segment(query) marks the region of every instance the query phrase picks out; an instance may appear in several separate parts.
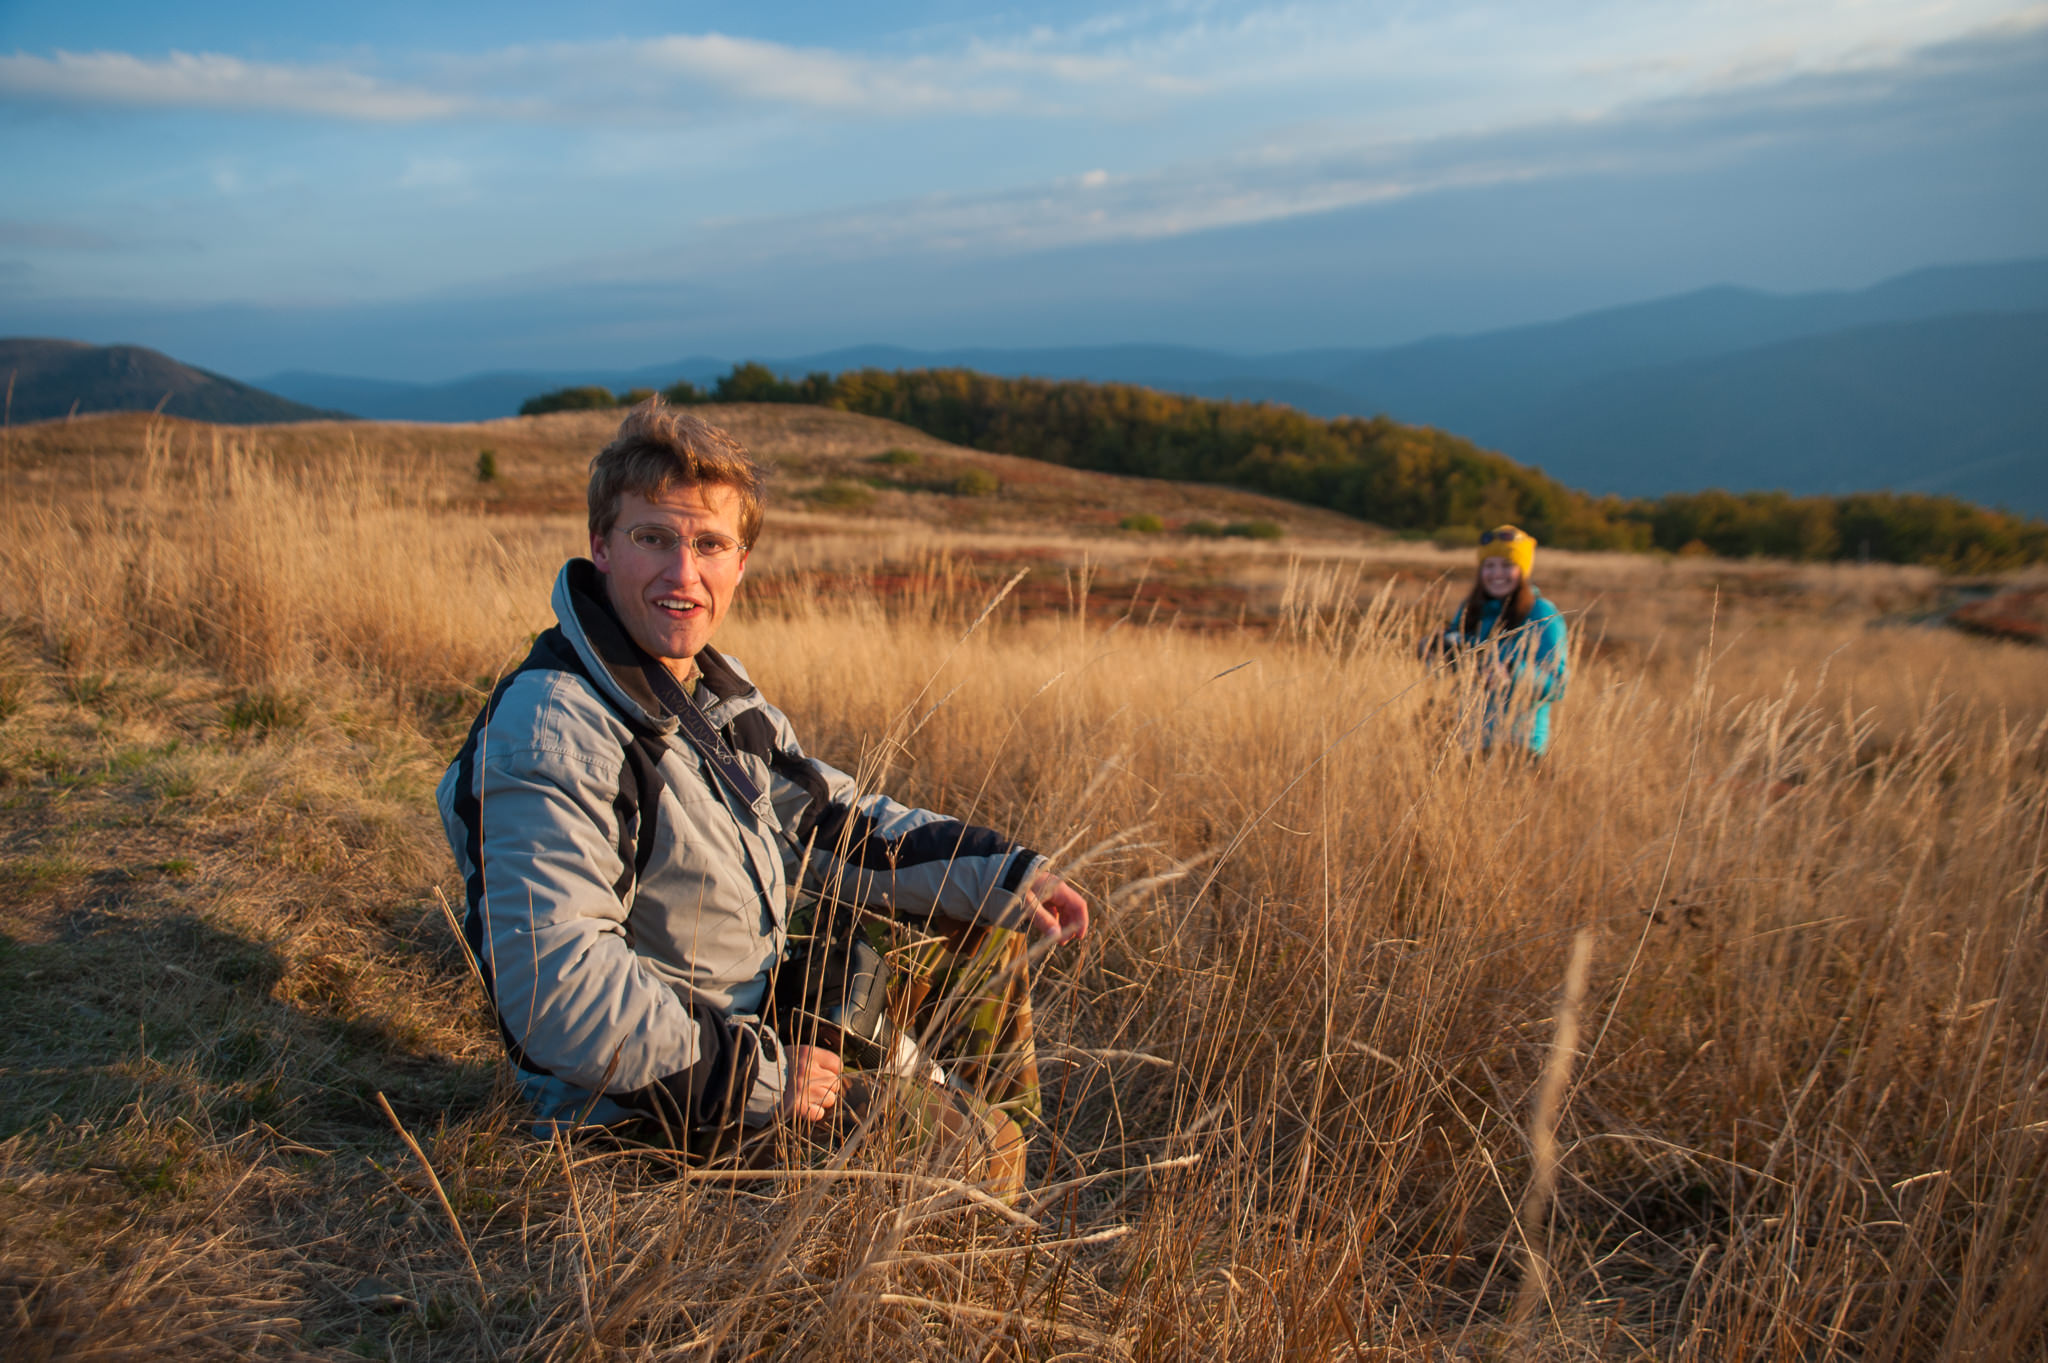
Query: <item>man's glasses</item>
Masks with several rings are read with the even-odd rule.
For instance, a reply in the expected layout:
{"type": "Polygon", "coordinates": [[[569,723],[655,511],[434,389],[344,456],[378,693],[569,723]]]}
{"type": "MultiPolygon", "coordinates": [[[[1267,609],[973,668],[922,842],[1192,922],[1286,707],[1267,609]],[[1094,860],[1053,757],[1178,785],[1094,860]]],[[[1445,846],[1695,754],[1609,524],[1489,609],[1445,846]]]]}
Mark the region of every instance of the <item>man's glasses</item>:
{"type": "Polygon", "coordinates": [[[1498,542],[1513,542],[1524,537],[1522,532],[1512,529],[1490,530],[1481,533],[1477,542],[1483,546],[1498,542]]]}
{"type": "Polygon", "coordinates": [[[671,555],[687,541],[694,556],[701,560],[720,561],[731,557],[742,549],[741,543],[733,537],[716,531],[703,531],[687,537],[668,527],[643,523],[624,531],[627,539],[636,547],[651,554],[671,555]]]}

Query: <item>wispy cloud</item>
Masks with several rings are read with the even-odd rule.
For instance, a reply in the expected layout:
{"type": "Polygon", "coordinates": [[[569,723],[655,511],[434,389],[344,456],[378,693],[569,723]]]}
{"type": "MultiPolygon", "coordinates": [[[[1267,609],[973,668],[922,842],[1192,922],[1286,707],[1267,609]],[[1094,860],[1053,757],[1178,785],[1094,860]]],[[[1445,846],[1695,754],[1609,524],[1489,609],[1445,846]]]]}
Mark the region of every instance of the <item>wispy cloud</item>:
{"type": "Polygon", "coordinates": [[[1001,256],[1108,242],[1161,239],[1409,198],[1422,194],[1546,178],[1588,169],[1588,158],[1554,152],[1545,158],[1473,144],[1457,156],[1440,143],[1395,144],[1306,160],[1248,157],[1184,164],[1139,174],[1114,175],[1099,169],[1047,184],[981,195],[938,194],[834,213],[706,224],[700,249],[726,262],[791,257],[852,259],[925,253],[965,256],[1001,256]]]}
{"type": "Polygon", "coordinates": [[[877,54],[708,33],[510,48],[445,61],[445,77],[463,88],[531,91],[531,105],[565,117],[636,120],[751,108],[783,108],[800,112],[890,118],[953,114],[1033,116],[1070,113],[1135,92],[1158,97],[1191,94],[1197,86],[1119,55],[1040,50],[1032,40],[1019,45],[976,41],[935,53],[877,54]]]}
{"type": "Polygon", "coordinates": [[[885,56],[708,33],[503,48],[472,54],[411,56],[416,77],[402,82],[345,66],[253,62],[217,52],[172,52],[160,58],[110,51],[0,55],[0,98],[67,105],[285,113],[353,121],[406,122],[459,117],[546,121],[701,116],[709,106],[753,105],[886,117],[955,112],[984,114],[1070,111],[1074,91],[1101,90],[1188,93],[1195,85],[1162,72],[1141,70],[1125,57],[976,43],[946,53],[885,56]]]}
{"type": "Polygon", "coordinates": [[[1596,114],[1504,122],[1484,130],[1448,135],[1370,138],[1295,147],[1280,141],[1240,153],[1115,174],[1100,168],[1021,189],[980,194],[935,194],[832,213],[704,224],[704,242],[721,260],[827,256],[844,259],[918,253],[998,256],[1107,242],[1153,240],[1460,190],[1587,176],[1668,175],[1747,154],[1761,144],[1803,139],[1889,136],[2020,104],[2037,122],[2048,118],[2048,29],[2030,28],[1932,48],[1905,60],[1769,81],[1749,80],[1675,98],[1643,101],[1596,114]]]}
{"type": "Polygon", "coordinates": [[[966,110],[985,112],[1019,107],[1015,89],[975,86],[942,61],[922,58],[895,59],[711,33],[515,47],[441,61],[441,78],[463,88],[491,91],[517,88],[531,93],[528,110],[538,116],[585,120],[697,119],[714,110],[760,105],[826,113],[895,116],[966,110]]]}
{"type": "Polygon", "coordinates": [[[1501,0],[1453,0],[1415,12],[1324,0],[1221,3],[1133,5],[1066,26],[1002,30],[1000,20],[947,26],[924,41],[878,34],[878,51],[703,32],[509,46],[462,52],[384,52],[352,66],[253,62],[213,51],[149,56],[107,51],[0,56],[0,97],[75,104],[281,112],[346,120],[687,121],[763,108],[841,117],[1160,115],[1218,100],[1257,98],[1272,111],[1292,106],[1295,121],[1392,115],[1442,131],[1503,115],[1609,108],[1640,99],[1883,64],[1987,23],[2048,23],[2048,3],[1957,0],[1933,7],[1916,0],[1682,0],[1652,8],[1603,1],[1538,7],[1501,0]]]}
{"type": "MultiPolygon", "coordinates": [[[[1472,205],[1569,199],[1575,176],[1616,201],[1803,141],[1818,178],[1845,162],[1828,148],[1854,148],[1868,168],[1903,160],[1871,141],[1876,126],[1898,147],[1936,143],[1921,131],[1948,119],[1949,143],[1978,149],[1982,164],[1957,161],[1956,186],[2023,180],[2036,163],[2007,130],[2048,126],[2048,0],[1545,0],[1438,0],[1120,0],[1080,21],[1034,24],[1028,0],[924,29],[888,28],[888,5],[826,41],[826,27],[765,16],[744,35],[696,32],[594,38],[572,15],[516,43],[487,23],[442,50],[401,50],[365,40],[295,64],[269,53],[89,51],[108,29],[82,20],[71,50],[0,55],[0,133],[17,132],[0,204],[20,224],[0,247],[78,295],[295,296],[350,269],[384,297],[454,283],[677,279],[769,294],[789,279],[825,280],[845,261],[874,260],[876,278],[1070,248],[1145,243],[1506,185],[1558,185],[1539,194],[1472,195],[1472,205]],[[156,243],[130,240],[137,223],[159,223],[208,247],[192,268],[164,269],[156,243]],[[86,247],[44,221],[88,225],[119,246],[86,247]],[[1996,64],[2000,52],[2034,54],[2027,80],[1996,64]],[[1925,88],[1946,62],[1954,77],[1940,97],[1896,93],[1925,88]],[[213,110],[223,117],[164,119],[158,110],[213,110]],[[1959,33],[1995,31],[1975,47],[1952,46],[1959,33]]],[[[1190,240],[1182,248],[1087,254],[1172,260],[1210,249],[1190,240]]],[[[1682,233],[1656,248],[1675,258],[1703,249],[1682,233]]],[[[1926,217],[1965,216],[1928,193],[1926,217]]],[[[1343,219],[1369,226],[1423,213],[1343,219]]],[[[1250,235],[1218,239],[1219,260],[1250,235]]]]}
{"type": "Polygon", "coordinates": [[[471,101],[462,96],[390,84],[341,67],[253,63],[217,53],[173,53],[154,59],[118,52],[59,52],[47,57],[21,54],[0,57],[0,98],[80,104],[283,113],[365,121],[400,122],[451,117],[471,109],[471,101]]]}
{"type": "MultiPolygon", "coordinates": [[[[823,109],[898,112],[938,110],[961,105],[966,94],[928,62],[881,61],[819,48],[798,48],[770,42],[710,34],[665,36],[630,45],[621,56],[650,73],[676,81],[700,83],[742,98],[823,109]]],[[[1007,101],[1008,92],[992,90],[964,102],[989,107],[1007,101]]]]}

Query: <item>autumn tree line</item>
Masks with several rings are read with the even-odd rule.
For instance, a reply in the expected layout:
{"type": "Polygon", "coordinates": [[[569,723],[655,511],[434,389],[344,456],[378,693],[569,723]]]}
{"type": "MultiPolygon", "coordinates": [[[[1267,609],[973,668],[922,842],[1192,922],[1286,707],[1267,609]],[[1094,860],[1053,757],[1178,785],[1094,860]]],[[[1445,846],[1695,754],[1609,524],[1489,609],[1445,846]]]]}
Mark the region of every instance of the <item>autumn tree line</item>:
{"type": "MultiPolygon", "coordinates": [[[[2048,560],[2048,524],[1944,496],[1882,492],[1798,497],[1781,492],[1679,492],[1652,499],[1593,496],[1447,432],[1379,417],[1322,419],[1280,404],[1192,398],[1129,385],[998,377],[962,369],[820,372],[789,380],[758,363],[742,363],[707,390],[685,381],[662,391],[670,403],[781,402],[819,405],[897,421],[954,444],[1105,472],[1238,486],[1333,509],[1400,531],[1433,533],[1513,521],[1555,547],[1759,555],[1809,561],[1865,559],[1981,572],[2048,560]]],[[[523,405],[521,414],[623,404],[647,397],[647,389],[618,396],[588,386],[545,395],[523,405]]]]}

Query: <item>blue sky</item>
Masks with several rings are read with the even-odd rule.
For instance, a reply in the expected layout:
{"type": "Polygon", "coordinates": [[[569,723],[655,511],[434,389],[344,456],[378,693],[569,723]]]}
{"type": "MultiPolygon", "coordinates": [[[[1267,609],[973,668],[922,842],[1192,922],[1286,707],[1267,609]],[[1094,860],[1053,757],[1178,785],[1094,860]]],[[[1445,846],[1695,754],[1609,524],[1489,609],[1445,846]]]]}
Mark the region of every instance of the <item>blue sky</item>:
{"type": "Polygon", "coordinates": [[[686,355],[788,354],[872,341],[921,346],[1171,341],[1249,351],[1389,342],[1522,322],[1724,282],[1781,290],[1859,286],[1922,265],[2048,255],[2048,5],[1971,0],[1723,0],[1718,3],[1142,3],[1123,6],[742,5],[60,4],[0,0],[0,331],[143,343],[242,376],[294,366],[428,380],[489,367],[651,364],[686,355]]]}

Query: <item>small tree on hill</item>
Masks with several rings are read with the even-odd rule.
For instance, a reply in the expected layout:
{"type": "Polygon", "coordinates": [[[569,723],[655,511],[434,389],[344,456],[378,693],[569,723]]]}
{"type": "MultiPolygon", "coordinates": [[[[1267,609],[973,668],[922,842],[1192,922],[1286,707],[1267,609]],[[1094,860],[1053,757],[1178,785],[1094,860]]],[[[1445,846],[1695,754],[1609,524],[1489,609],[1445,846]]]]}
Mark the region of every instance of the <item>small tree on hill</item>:
{"type": "Polygon", "coordinates": [[[605,409],[619,405],[618,400],[607,387],[594,385],[564,388],[529,399],[520,406],[519,416],[537,415],[560,411],[605,409]]]}
{"type": "Polygon", "coordinates": [[[798,400],[796,386],[783,379],[763,364],[751,361],[735,365],[731,372],[717,380],[713,396],[718,402],[790,402],[798,400]]]}
{"type": "Polygon", "coordinates": [[[735,365],[730,373],[717,381],[713,393],[714,400],[721,402],[767,402],[841,406],[837,382],[831,374],[821,371],[812,372],[799,381],[789,381],[759,362],[749,361],[735,365]]]}

